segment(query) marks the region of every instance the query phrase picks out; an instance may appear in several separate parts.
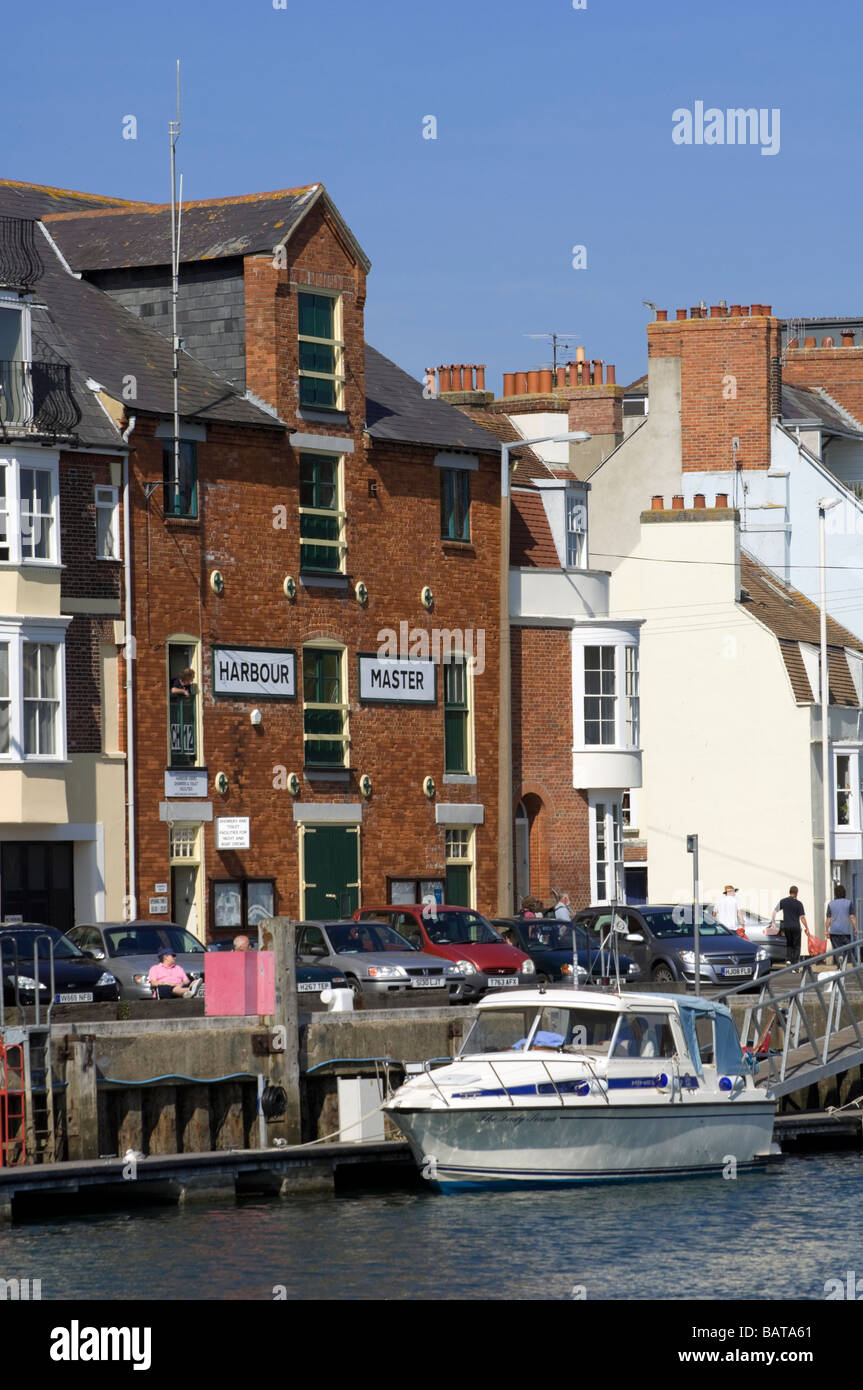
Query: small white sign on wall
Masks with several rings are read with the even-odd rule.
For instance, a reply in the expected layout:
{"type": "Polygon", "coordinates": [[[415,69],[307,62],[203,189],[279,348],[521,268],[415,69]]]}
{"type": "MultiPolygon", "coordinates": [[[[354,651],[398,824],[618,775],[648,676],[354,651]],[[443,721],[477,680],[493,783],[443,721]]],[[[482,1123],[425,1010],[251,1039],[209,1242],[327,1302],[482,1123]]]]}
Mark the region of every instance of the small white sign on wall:
{"type": "Polygon", "coordinates": [[[250,817],[217,817],[215,822],[216,832],[216,848],[221,850],[228,849],[248,849],[250,845],[250,817]]]}
{"type": "Polygon", "coordinates": [[[167,896],[160,896],[149,898],[149,912],[151,916],[164,914],[168,914],[168,900],[167,896]]]}

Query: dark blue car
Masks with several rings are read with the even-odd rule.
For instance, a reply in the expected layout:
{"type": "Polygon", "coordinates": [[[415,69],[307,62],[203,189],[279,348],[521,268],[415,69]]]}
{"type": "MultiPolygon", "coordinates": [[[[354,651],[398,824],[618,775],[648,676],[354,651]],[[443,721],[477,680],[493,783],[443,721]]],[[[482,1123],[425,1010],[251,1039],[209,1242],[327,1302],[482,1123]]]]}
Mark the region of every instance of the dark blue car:
{"type": "MultiPolygon", "coordinates": [[[[494,919],[494,925],[500,932],[509,932],[513,944],[527,953],[534,962],[538,983],[545,981],[565,981],[574,985],[572,968],[573,958],[572,924],[555,918],[513,917],[494,919]]],[[[581,927],[576,927],[577,961],[590,982],[614,976],[615,971],[613,958],[610,951],[601,952],[596,942],[581,927]]],[[[643,973],[639,965],[629,956],[619,954],[618,965],[621,979],[630,981],[642,979],[643,973]]]]}

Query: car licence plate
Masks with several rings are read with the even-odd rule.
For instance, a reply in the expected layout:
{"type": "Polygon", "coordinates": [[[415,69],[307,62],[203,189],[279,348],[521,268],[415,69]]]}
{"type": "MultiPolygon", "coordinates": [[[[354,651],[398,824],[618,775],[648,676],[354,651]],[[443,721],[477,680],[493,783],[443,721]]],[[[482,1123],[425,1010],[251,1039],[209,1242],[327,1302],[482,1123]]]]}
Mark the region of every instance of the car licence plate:
{"type": "Polygon", "coordinates": [[[734,976],[747,976],[752,974],[752,967],[723,967],[720,972],[723,977],[734,976]]]}
{"type": "Polygon", "coordinates": [[[441,987],[446,984],[446,980],[442,977],[434,977],[430,978],[416,978],[412,979],[412,987],[417,988],[432,988],[441,987]]]}
{"type": "Polygon", "coordinates": [[[489,987],[509,987],[517,985],[518,981],[517,977],[488,977],[488,983],[489,987]]]}
{"type": "Polygon", "coordinates": [[[93,1002],[94,997],[92,992],[83,992],[79,993],[62,993],[55,995],[55,1003],[62,1003],[93,1002]]]}
{"type": "Polygon", "coordinates": [[[297,992],[320,992],[328,987],[328,982],[324,981],[314,982],[298,983],[297,988],[297,992]]]}

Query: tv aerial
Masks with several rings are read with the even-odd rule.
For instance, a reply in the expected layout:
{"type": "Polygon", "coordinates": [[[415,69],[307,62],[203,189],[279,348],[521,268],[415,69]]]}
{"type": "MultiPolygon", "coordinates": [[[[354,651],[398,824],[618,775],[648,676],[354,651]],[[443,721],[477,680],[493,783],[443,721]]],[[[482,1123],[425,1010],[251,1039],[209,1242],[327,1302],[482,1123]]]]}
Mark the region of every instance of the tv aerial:
{"type": "Polygon", "coordinates": [[[522,335],[528,338],[551,341],[553,348],[553,370],[556,378],[558,359],[558,348],[567,349],[575,345],[574,340],[579,336],[576,332],[568,333],[558,333],[548,332],[546,333],[534,333],[522,335]]]}

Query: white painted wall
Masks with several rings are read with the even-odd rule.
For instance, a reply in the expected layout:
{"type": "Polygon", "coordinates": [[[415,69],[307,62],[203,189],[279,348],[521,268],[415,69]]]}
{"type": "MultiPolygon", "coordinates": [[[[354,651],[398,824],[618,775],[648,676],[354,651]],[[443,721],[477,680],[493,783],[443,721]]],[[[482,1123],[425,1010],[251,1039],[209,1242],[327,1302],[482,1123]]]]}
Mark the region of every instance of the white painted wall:
{"type": "Polygon", "coordinates": [[[607,573],[587,570],[547,570],[532,568],[510,569],[509,584],[511,617],[513,621],[526,617],[560,619],[604,618],[608,612],[609,594],[609,577],[607,573]]]}
{"type": "MultiPolygon", "coordinates": [[[[509,419],[525,440],[547,436],[568,432],[568,412],[564,411],[534,414],[509,415],[509,419]]],[[[555,444],[549,443],[532,446],[536,454],[553,467],[568,467],[570,444],[564,442],[555,444]]]]}

